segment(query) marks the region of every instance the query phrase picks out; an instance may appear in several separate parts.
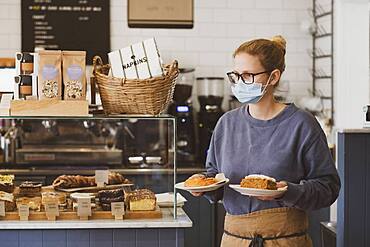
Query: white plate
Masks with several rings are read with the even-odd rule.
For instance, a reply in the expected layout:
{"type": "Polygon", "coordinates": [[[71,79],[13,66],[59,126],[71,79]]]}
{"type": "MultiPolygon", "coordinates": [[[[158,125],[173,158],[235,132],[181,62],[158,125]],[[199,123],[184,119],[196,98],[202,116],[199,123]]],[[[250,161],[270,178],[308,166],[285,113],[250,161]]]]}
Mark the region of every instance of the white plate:
{"type": "MultiPolygon", "coordinates": [[[[166,193],[156,194],[157,201],[157,205],[160,207],[173,207],[174,205],[174,196],[173,192],[170,192],[166,193]]],[[[179,193],[177,193],[177,206],[180,207],[184,206],[184,204],[187,200],[179,193]]]]}
{"type": "Polygon", "coordinates": [[[84,198],[88,198],[92,199],[95,198],[94,194],[92,193],[80,193],[77,192],[70,194],[70,197],[73,199],[77,200],[81,198],[83,199],[84,198]]]}
{"type": "Polygon", "coordinates": [[[258,189],[241,187],[239,184],[231,184],[228,186],[243,195],[254,196],[258,197],[259,196],[272,196],[274,197],[282,195],[287,189],[287,187],[279,188],[276,190],[258,189]]]}
{"type": "Polygon", "coordinates": [[[227,178],[223,180],[211,185],[206,186],[192,187],[185,187],[185,182],[177,183],[175,186],[175,188],[188,191],[191,192],[207,192],[216,190],[222,187],[229,182],[229,178],[228,180],[227,178]]]}

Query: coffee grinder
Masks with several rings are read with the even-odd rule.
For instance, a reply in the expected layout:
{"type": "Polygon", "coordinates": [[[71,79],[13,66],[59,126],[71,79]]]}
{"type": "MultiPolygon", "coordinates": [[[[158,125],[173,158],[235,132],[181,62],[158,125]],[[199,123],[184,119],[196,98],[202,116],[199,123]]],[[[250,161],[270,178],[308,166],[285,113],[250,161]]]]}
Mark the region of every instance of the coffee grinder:
{"type": "Polygon", "coordinates": [[[175,87],[173,103],[169,106],[168,113],[176,117],[177,119],[177,143],[176,141],[177,149],[177,161],[179,161],[179,165],[187,165],[187,163],[194,164],[195,156],[195,130],[193,116],[193,107],[191,101],[192,89],[195,79],[194,73],[195,69],[191,68],[180,68],[180,73],[175,87]]]}
{"type": "Polygon", "coordinates": [[[197,87],[197,91],[198,99],[200,106],[198,114],[198,125],[199,147],[200,152],[199,155],[199,161],[205,164],[208,149],[211,137],[214,129],[218,120],[222,115],[224,113],[222,109],[222,103],[224,95],[224,78],[220,77],[199,77],[196,79],[197,87]]]}

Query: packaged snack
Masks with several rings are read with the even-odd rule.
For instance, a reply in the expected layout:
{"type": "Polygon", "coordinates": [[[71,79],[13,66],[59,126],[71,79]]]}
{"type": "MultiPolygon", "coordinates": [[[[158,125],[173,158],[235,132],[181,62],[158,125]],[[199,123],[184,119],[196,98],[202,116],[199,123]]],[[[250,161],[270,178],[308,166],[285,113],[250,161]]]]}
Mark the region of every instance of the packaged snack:
{"type": "Polygon", "coordinates": [[[61,99],[62,91],[62,85],[61,62],[61,51],[39,51],[39,64],[38,83],[38,87],[39,99],[51,99],[55,98],[57,99],[61,99]]]}
{"type": "Polygon", "coordinates": [[[64,100],[86,100],[86,51],[62,51],[62,57],[63,77],[64,93],[64,97],[63,95],[64,100]]]}

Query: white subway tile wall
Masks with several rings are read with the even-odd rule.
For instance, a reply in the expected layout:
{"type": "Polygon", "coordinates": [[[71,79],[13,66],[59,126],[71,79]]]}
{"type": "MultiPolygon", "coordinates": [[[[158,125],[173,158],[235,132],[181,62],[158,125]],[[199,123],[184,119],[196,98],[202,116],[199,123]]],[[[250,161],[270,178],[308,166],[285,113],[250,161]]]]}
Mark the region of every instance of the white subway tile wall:
{"type": "MultiPolygon", "coordinates": [[[[287,40],[286,71],[283,75],[283,79],[290,82],[291,95],[299,96],[307,94],[307,89],[311,88],[312,79],[309,71],[311,67],[311,59],[307,51],[312,48],[312,40],[307,31],[301,29],[301,21],[310,19],[308,8],[312,8],[312,1],[304,0],[194,0],[195,6],[194,29],[148,29],[128,28],[127,19],[127,0],[111,0],[111,49],[114,50],[153,36],[157,38],[158,46],[166,63],[174,59],[178,59],[181,67],[196,67],[196,76],[225,76],[225,71],[232,68],[232,53],[237,46],[246,40],[259,37],[268,38],[277,34],[282,34],[287,40]]],[[[21,21],[20,0],[0,0],[0,57],[9,57],[21,49],[21,21]]]]}

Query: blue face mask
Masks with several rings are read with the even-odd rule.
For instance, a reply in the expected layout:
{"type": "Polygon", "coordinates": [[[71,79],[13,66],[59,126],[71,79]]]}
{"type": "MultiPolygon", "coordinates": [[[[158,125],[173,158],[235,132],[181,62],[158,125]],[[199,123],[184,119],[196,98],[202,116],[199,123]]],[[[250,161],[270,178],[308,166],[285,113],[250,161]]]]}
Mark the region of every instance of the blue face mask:
{"type": "Polygon", "coordinates": [[[234,85],[231,86],[231,88],[232,92],[239,102],[244,103],[256,103],[261,100],[261,98],[265,95],[267,86],[269,85],[270,81],[270,76],[267,83],[264,87],[261,83],[259,83],[245,84],[240,78],[238,82],[238,83],[234,85]]]}

